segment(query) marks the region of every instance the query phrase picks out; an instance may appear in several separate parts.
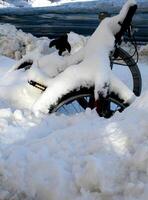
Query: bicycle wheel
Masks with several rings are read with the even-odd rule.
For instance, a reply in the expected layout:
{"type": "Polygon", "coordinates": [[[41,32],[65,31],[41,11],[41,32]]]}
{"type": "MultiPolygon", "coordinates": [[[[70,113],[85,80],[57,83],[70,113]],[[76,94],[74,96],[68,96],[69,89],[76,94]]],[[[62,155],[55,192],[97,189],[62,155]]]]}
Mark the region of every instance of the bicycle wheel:
{"type": "Polygon", "coordinates": [[[128,105],[124,104],[122,100],[116,95],[112,93],[112,95],[111,93],[108,100],[109,102],[108,106],[109,105],[111,109],[111,112],[106,112],[106,110],[100,110],[102,106],[101,103],[99,106],[100,101],[98,100],[96,103],[94,96],[94,88],[81,88],[81,89],[77,91],[77,90],[71,92],[65,95],[60,99],[59,100],[56,105],[54,105],[51,107],[50,108],[49,113],[55,113],[53,112],[62,113],[68,115],[72,115],[78,113],[83,112],[87,109],[85,108],[90,108],[91,110],[95,108],[100,116],[107,118],[108,118],[113,115],[112,114],[118,110],[121,111],[125,109],[128,105]]]}
{"type": "Polygon", "coordinates": [[[121,48],[117,48],[116,51],[117,54],[119,59],[120,59],[120,61],[118,64],[115,59],[112,64],[114,65],[116,64],[121,65],[127,67],[128,67],[129,70],[131,74],[132,88],[131,88],[136,96],[140,96],[142,87],[142,81],[141,74],[139,70],[138,66],[135,61],[126,51],[121,48]]]}
{"type": "MultiPolygon", "coordinates": [[[[94,88],[89,88],[91,89],[86,88],[82,88],[78,91],[73,91],[65,95],[60,99],[59,100],[57,104],[52,106],[49,111],[49,113],[57,112],[58,113],[62,113],[70,115],[82,112],[86,110],[86,108],[94,109],[96,106],[99,115],[102,111],[101,112],[98,110],[102,108],[96,105],[96,103],[94,99],[94,88]]],[[[133,87],[133,91],[136,96],[139,96],[141,92],[142,83],[141,76],[139,69],[133,58],[124,50],[120,48],[117,49],[118,57],[119,57],[121,61],[125,63],[124,65],[128,67],[132,77],[133,87]]],[[[112,114],[118,110],[121,111],[125,109],[128,105],[125,105],[121,99],[116,95],[112,93],[109,97],[109,101],[108,105],[109,105],[111,109],[111,113],[103,113],[100,115],[107,118],[111,116],[112,116],[112,114]]]]}

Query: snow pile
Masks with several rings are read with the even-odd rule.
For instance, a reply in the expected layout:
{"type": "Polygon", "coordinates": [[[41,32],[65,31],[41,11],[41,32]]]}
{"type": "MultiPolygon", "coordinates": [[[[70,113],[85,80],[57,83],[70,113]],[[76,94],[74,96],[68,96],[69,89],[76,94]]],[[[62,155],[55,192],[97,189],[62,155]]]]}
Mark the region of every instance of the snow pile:
{"type": "MultiPolygon", "coordinates": [[[[54,47],[53,49],[49,48],[50,39],[46,37],[42,37],[38,38],[29,33],[24,33],[21,29],[17,30],[15,26],[8,24],[2,24],[4,25],[0,25],[0,54],[17,60],[21,60],[17,63],[17,66],[27,60],[39,61],[39,59],[41,56],[49,54],[55,51],[54,47]],[[23,58],[23,59],[20,58],[24,57],[23,58]]],[[[88,39],[88,38],[77,34],[72,32],[71,31],[68,35],[68,41],[70,42],[72,49],[71,54],[73,54],[81,48],[85,46],[88,39]]],[[[50,58],[48,58],[48,62],[50,61],[49,65],[51,63],[50,58]]]]}
{"type": "Polygon", "coordinates": [[[138,199],[143,200],[147,199],[148,192],[147,157],[148,150],[147,143],[147,128],[148,108],[147,104],[148,94],[147,92],[138,100],[127,110],[121,115],[117,115],[109,120],[98,118],[97,114],[93,111],[88,110],[84,113],[71,117],[50,115],[41,119],[35,118],[30,112],[17,110],[14,112],[9,109],[0,109],[0,144],[1,148],[0,155],[0,172],[1,176],[0,183],[0,196],[2,200],[11,199],[23,199],[56,200],[60,199],[63,200],[67,199],[76,200],[93,200],[97,199],[102,200],[119,199],[134,200],[138,199]]]}
{"type": "Polygon", "coordinates": [[[8,24],[2,24],[4,25],[0,25],[0,54],[9,57],[13,58],[18,59],[22,58],[22,56],[34,50],[36,50],[36,54],[38,52],[40,53],[47,54],[50,52],[48,47],[49,45],[50,40],[49,39],[45,37],[39,38],[35,37],[31,34],[29,33],[25,33],[21,30],[17,30],[15,27],[15,26],[8,24]]]}

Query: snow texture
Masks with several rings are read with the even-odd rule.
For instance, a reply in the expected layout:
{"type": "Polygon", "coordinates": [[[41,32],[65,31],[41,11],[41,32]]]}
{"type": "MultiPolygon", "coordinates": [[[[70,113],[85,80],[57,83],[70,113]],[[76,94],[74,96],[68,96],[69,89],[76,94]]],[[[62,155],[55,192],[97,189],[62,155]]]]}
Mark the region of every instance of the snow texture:
{"type": "MultiPolygon", "coordinates": [[[[71,117],[63,115],[58,117],[54,114],[40,118],[36,118],[32,113],[27,110],[14,110],[9,107],[0,109],[0,172],[1,176],[0,183],[0,197],[2,200],[11,199],[20,200],[24,199],[31,200],[57,200],[59,199],[64,200],[68,199],[75,200],[124,200],[122,199],[131,200],[147,200],[148,177],[147,170],[147,154],[148,150],[147,145],[147,128],[148,108],[147,104],[148,96],[147,87],[148,83],[147,79],[148,71],[145,64],[141,64],[140,67],[144,81],[144,90],[143,95],[139,98],[126,110],[121,114],[116,114],[113,118],[106,120],[98,117],[95,111],[86,110],[86,112],[71,117]]],[[[12,61],[1,56],[1,63],[8,63],[10,68],[12,61]]]]}
{"type": "Polygon", "coordinates": [[[35,54],[38,56],[41,54],[48,54],[50,53],[50,49],[48,48],[50,41],[47,37],[38,38],[29,33],[28,34],[23,32],[22,30],[17,30],[15,27],[15,26],[8,24],[0,24],[0,54],[9,57],[13,58],[18,60],[28,53],[32,52],[34,49],[34,56],[35,54]]]}

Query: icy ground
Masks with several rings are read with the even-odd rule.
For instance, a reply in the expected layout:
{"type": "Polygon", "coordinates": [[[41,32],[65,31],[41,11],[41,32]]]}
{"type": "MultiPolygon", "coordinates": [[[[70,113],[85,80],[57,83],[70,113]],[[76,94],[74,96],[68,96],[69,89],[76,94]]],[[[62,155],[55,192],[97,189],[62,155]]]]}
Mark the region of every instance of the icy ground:
{"type": "MultiPolygon", "coordinates": [[[[86,110],[86,112],[72,116],[67,116],[63,115],[59,116],[53,114],[49,116],[45,115],[39,118],[35,117],[31,112],[25,109],[17,109],[11,103],[1,99],[0,102],[0,200],[82,200],[147,200],[148,192],[148,102],[148,61],[147,57],[148,53],[148,47],[141,47],[141,55],[139,65],[143,81],[143,88],[142,95],[127,109],[122,114],[118,113],[110,119],[99,118],[95,111],[86,110]]],[[[3,32],[3,38],[1,38],[1,53],[10,57],[17,58],[29,51],[36,51],[40,56],[47,47],[48,39],[44,38],[37,39],[30,35],[27,35],[21,32],[16,34],[15,30],[9,39],[3,32]],[[17,47],[17,56],[13,53],[17,47]],[[6,46],[8,40],[10,45],[6,46]]],[[[1,79],[16,61],[4,56],[0,56],[0,77],[1,79]]],[[[127,83],[129,79],[125,71],[121,66],[116,72],[119,77],[127,83]]],[[[7,84],[11,82],[6,75],[4,82],[7,84]]],[[[6,92],[8,96],[11,91],[11,87],[6,92]]],[[[20,74],[18,72],[18,80],[20,74]]]]}

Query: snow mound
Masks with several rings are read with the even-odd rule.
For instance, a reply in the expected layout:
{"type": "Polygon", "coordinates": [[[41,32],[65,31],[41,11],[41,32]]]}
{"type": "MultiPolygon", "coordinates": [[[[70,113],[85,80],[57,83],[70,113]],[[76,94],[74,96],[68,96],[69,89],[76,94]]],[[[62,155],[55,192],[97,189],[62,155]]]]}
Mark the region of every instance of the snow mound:
{"type": "Polygon", "coordinates": [[[48,38],[44,37],[38,38],[29,33],[25,33],[21,30],[17,30],[15,27],[15,26],[8,24],[1,24],[0,27],[0,54],[9,57],[13,58],[18,60],[18,59],[22,58],[22,56],[34,50],[41,53],[47,54],[50,52],[49,49],[49,44],[50,40],[48,38]]]}
{"type": "Polygon", "coordinates": [[[147,170],[147,155],[148,151],[147,144],[147,131],[148,105],[147,107],[148,92],[145,92],[142,97],[138,100],[127,110],[121,115],[117,115],[109,120],[100,119],[95,112],[87,110],[86,112],[72,117],[51,115],[40,119],[35,117],[27,111],[4,109],[0,109],[0,145],[1,143],[0,170],[1,177],[0,182],[0,196],[2,200],[9,199],[22,199],[63,200],[67,199],[76,200],[93,200],[97,199],[104,200],[116,199],[137,200],[135,199],[146,200],[147,194],[147,188],[148,186],[146,180],[148,179],[147,170]]]}

